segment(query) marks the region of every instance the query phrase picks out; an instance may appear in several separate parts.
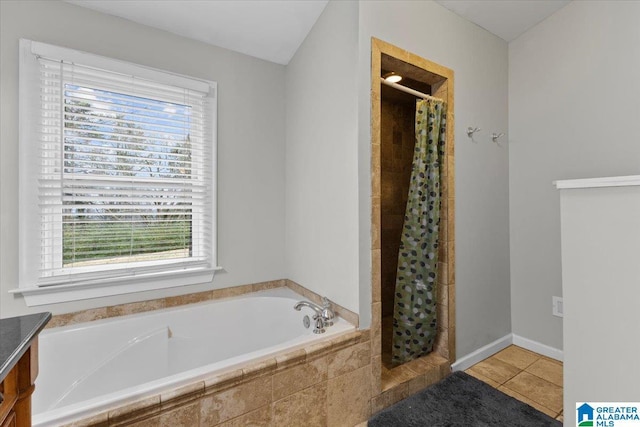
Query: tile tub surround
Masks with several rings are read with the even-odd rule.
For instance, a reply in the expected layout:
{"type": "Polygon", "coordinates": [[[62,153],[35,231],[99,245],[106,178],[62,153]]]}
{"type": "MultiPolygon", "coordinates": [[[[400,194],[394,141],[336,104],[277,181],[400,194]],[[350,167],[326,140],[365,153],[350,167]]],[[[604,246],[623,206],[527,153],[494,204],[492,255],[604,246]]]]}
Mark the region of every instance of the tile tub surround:
{"type": "MultiPolygon", "coordinates": [[[[358,331],[326,341],[322,340],[308,347],[277,355],[273,358],[258,361],[246,367],[223,372],[205,380],[103,412],[73,423],[68,426],[110,426],[123,425],[146,426],[226,426],[255,425],[264,426],[295,425],[301,419],[310,419],[309,425],[329,426],[338,425],[352,426],[364,422],[373,414],[442,379],[451,372],[449,360],[434,353],[396,370],[383,370],[380,353],[380,322],[373,322],[371,330],[358,331]],[[242,409],[224,409],[229,405],[242,409]]],[[[211,300],[225,298],[286,286],[310,301],[321,303],[321,296],[288,279],[283,279],[216,290],[63,314],[53,316],[48,327],[63,326],[211,300]]],[[[331,307],[341,317],[353,324],[358,325],[358,315],[335,304],[331,307]]],[[[379,299],[374,305],[374,320],[380,305],[379,299]]]]}
{"type": "Polygon", "coordinates": [[[96,414],[86,419],[72,423],[67,426],[185,426],[242,426],[246,425],[269,426],[298,425],[304,420],[306,426],[354,426],[367,420],[371,414],[371,344],[369,330],[351,332],[329,339],[321,340],[306,348],[285,352],[270,358],[259,360],[241,368],[225,371],[175,390],[146,398],[96,414]]]}
{"type": "MultiPolygon", "coordinates": [[[[322,296],[315,293],[288,279],[276,280],[238,286],[176,296],[98,308],[69,313],[54,315],[46,328],[60,327],[103,319],[144,312],[213,300],[233,297],[249,293],[282,287],[287,287],[315,303],[321,304],[322,296]]],[[[335,313],[357,327],[359,322],[358,315],[332,302],[332,308],[335,313]]]]}
{"type": "Polygon", "coordinates": [[[209,300],[227,298],[244,294],[254,292],[286,286],[285,280],[277,280],[220,289],[144,301],[91,309],[69,313],[54,315],[47,326],[49,328],[65,326],[125,315],[150,311],[165,308],[201,302],[209,300]]]}
{"type": "MultiPolygon", "coordinates": [[[[295,417],[290,413],[298,408],[298,412],[314,406],[311,401],[320,402],[317,411],[312,414],[318,425],[336,425],[337,420],[345,419],[350,423],[352,418],[364,422],[370,415],[371,381],[371,366],[370,330],[364,330],[321,339],[303,348],[295,348],[265,359],[258,359],[248,365],[222,372],[180,388],[97,413],[68,425],[186,425],[269,425],[295,425],[295,417]],[[353,402],[362,409],[355,412],[344,407],[352,396],[357,396],[353,402]],[[240,410],[227,409],[229,402],[239,401],[240,410]],[[245,394],[252,399],[245,404],[242,399],[245,394]]],[[[322,297],[292,281],[283,279],[187,295],[101,308],[54,316],[54,326],[63,326],[211,300],[231,297],[274,288],[286,287],[319,304],[322,297]]],[[[335,304],[331,307],[340,316],[352,323],[358,324],[358,315],[335,304]]]]}

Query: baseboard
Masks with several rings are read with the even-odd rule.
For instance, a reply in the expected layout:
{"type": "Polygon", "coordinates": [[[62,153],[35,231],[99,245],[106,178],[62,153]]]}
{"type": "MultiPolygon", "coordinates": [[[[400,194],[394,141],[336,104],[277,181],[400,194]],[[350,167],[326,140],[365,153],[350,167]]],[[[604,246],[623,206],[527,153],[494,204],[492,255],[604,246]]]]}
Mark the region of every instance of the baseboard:
{"type": "Polygon", "coordinates": [[[452,370],[455,371],[465,370],[477,363],[491,356],[512,344],[512,334],[508,334],[478,349],[473,352],[458,359],[452,365],[452,370]]]}
{"type": "Polygon", "coordinates": [[[453,371],[465,370],[479,362],[493,355],[512,344],[559,361],[563,361],[563,351],[529,339],[511,333],[488,344],[473,352],[458,359],[452,366],[453,371]]]}
{"type": "Polygon", "coordinates": [[[563,351],[546,345],[536,341],[525,338],[515,334],[512,334],[513,339],[512,343],[518,346],[537,353],[545,356],[559,361],[563,361],[563,351]]]}

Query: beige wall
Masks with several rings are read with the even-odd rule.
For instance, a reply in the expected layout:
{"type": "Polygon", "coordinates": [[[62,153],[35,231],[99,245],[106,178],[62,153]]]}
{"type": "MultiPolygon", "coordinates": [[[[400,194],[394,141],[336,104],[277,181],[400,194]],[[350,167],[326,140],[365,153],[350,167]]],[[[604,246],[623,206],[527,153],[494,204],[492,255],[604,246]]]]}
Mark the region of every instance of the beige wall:
{"type": "Polygon", "coordinates": [[[511,287],[511,298],[513,333],[558,349],[563,349],[562,319],[552,316],[551,296],[562,295],[561,278],[559,197],[552,184],[553,180],[638,174],[640,170],[640,150],[637,127],[640,111],[640,2],[574,1],[511,43],[509,47],[509,123],[511,287]]]}
{"type": "MultiPolygon", "coordinates": [[[[456,314],[457,356],[461,357],[511,332],[509,269],[508,204],[508,144],[499,146],[490,142],[490,132],[507,132],[507,44],[496,36],[461,18],[434,2],[394,1],[364,2],[359,4],[358,127],[358,171],[360,244],[358,261],[360,272],[359,281],[363,287],[370,283],[370,194],[370,62],[371,36],[375,37],[449,68],[455,72],[455,109],[456,243],[456,314]],[[468,139],[465,132],[468,126],[477,126],[483,129],[474,142],[468,139]]],[[[364,316],[367,294],[364,288],[361,292],[361,323],[364,316]]]]}
{"type": "Polygon", "coordinates": [[[181,294],[275,279],[285,278],[284,252],[284,66],[257,59],[62,2],[54,1],[4,1],[0,2],[0,88],[1,92],[0,131],[0,317],[8,317],[29,312],[46,310],[59,313],[181,294]],[[218,262],[226,271],[217,274],[212,284],[125,295],[50,306],[27,308],[22,298],[6,293],[18,285],[18,116],[18,38],[26,38],[94,53],[161,69],[218,82],[218,262]]]}

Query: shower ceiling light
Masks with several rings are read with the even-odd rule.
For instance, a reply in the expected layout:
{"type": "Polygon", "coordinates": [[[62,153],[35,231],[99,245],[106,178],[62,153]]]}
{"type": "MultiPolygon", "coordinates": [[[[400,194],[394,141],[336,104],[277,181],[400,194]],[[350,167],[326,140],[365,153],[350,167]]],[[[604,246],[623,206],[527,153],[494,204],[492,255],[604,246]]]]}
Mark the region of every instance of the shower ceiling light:
{"type": "Polygon", "coordinates": [[[391,72],[384,74],[383,77],[386,81],[394,83],[397,83],[402,80],[402,76],[399,75],[394,72],[391,72]]]}

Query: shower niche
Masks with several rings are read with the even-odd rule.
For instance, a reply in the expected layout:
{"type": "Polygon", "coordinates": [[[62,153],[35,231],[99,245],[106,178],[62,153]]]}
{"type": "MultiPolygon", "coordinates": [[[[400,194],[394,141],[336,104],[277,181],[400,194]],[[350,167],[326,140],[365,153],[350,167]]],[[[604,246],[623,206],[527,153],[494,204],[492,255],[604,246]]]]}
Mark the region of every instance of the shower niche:
{"type": "Polygon", "coordinates": [[[435,381],[448,373],[455,358],[455,289],[454,200],[453,71],[409,52],[374,38],[372,44],[372,232],[373,285],[372,330],[374,336],[374,358],[379,356],[381,393],[408,382],[425,385],[424,381],[411,381],[416,377],[425,376],[435,381]],[[433,351],[419,358],[400,365],[392,360],[394,304],[399,253],[409,192],[416,139],[416,102],[422,94],[442,99],[446,105],[446,127],[443,154],[440,164],[440,218],[437,254],[438,258],[434,297],[437,323],[433,351]],[[384,83],[383,78],[392,74],[403,77],[398,87],[384,83]],[[429,367],[433,367],[437,374],[427,373],[429,367]]]}

